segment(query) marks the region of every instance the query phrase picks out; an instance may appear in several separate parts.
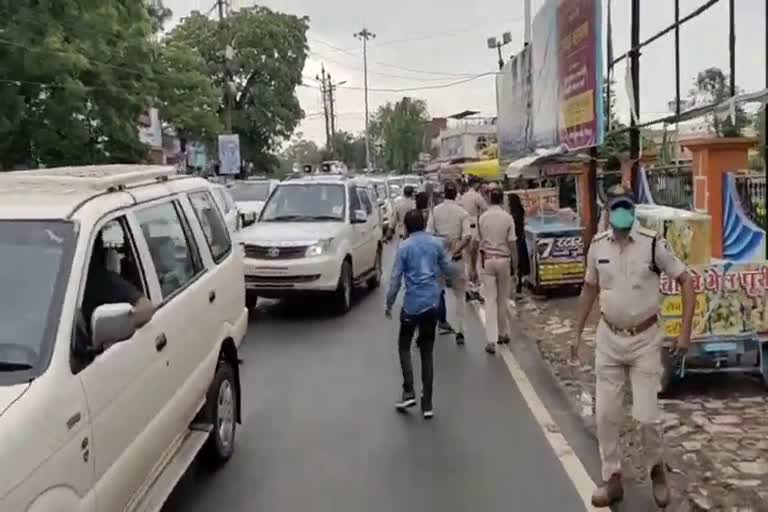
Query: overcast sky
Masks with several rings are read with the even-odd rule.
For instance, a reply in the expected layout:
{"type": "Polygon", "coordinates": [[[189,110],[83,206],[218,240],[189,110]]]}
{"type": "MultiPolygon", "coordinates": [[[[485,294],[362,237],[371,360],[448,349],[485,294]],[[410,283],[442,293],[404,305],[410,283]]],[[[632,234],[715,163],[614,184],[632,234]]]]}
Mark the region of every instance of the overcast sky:
{"type": "MultiPolygon", "coordinates": [[[[389,92],[377,90],[433,87],[464,80],[467,76],[496,70],[497,55],[486,47],[487,36],[500,36],[505,31],[512,32],[512,44],[504,48],[506,58],[523,45],[523,0],[447,1],[415,0],[261,0],[260,4],[282,12],[310,16],[309,36],[310,54],[303,75],[310,78],[318,74],[323,63],[335,82],[346,81],[337,91],[338,129],[357,132],[364,128],[363,66],[361,44],[352,35],[365,26],[377,36],[369,45],[369,97],[371,113],[382,103],[399,100],[404,95],[425,98],[431,116],[445,116],[467,109],[479,110],[491,117],[496,114],[494,76],[488,76],[450,87],[401,92],[389,92]]],[[[714,65],[728,71],[728,0],[722,1],[681,29],[681,74],[684,94],[690,88],[698,71],[714,65]]],[[[736,72],[738,86],[749,92],[766,87],[765,20],[765,0],[736,0],[737,63],[736,72]]],[[[667,113],[667,101],[674,99],[674,37],[670,34],[645,49],[641,62],[641,117],[648,120],[667,113]]],[[[324,144],[324,123],[319,89],[303,87],[296,91],[307,116],[298,129],[306,137],[324,144]]],[[[642,0],[641,38],[648,37],[674,21],[673,0],[642,0]]],[[[630,0],[612,0],[614,51],[616,55],[626,51],[630,43],[630,0]]],[[[164,0],[177,19],[192,10],[209,11],[215,0],[164,0]]],[[[627,94],[623,91],[624,67],[622,63],[615,69],[620,89],[617,100],[620,117],[628,119],[627,94]]],[[[683,17],[707,0],[680,0],[683,17]]],[[[254,0],[232,0],[237,6],[253,5],[254,0]]],[[[532,0],[535,13],[545,0],[532,0]]],[[[306,79],[306,85],[315,86],[315,82],[306,79]]],[[[604,16],[608,0],[603,0],[604,16]]]]}

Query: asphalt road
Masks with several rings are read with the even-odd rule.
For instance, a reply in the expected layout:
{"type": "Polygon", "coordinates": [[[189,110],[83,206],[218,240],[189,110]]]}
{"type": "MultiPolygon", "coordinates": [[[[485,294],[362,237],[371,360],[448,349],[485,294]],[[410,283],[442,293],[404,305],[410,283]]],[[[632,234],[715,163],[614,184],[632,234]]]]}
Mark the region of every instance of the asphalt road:
{"type": "MultiPolygon", "coordinates": [[[[324,310],[323,303],[297,304],[270,303],[260,306],[252,316],[249,332],[241,348],[244,422],[239,430],[236,452],[229,464],[213,475],[193,467],[174,493],[163,512],[226,510],[230,511],[317,512],[467,511],[584,511],[585,507],[499,356],[491,357],[484,353],[481,327],[476,315],[470,315],[466,348],[458,348],[450,336],[441,336],[436,345],[435,419],[427,423],[416,408],[410,415],[396,414],[393,405],[401,389],[395,342],[397,322],[383,317],[384,287],[372,293],[362,293],[351,313],[339,318],[324,310]]],[[[568,408],[547,395],[557,393],[544,390],[544,398],[556,422],[563,423],[576,452],[585,453],[591,475],[596,471],[594,444],[569,415],[568,408]]],[[[522,354],[521,365],[529,372],[539,372],[530,354],[522,354]]],[[[551,387],[543,373],[530,378],[535,387],[551,387]]]]}

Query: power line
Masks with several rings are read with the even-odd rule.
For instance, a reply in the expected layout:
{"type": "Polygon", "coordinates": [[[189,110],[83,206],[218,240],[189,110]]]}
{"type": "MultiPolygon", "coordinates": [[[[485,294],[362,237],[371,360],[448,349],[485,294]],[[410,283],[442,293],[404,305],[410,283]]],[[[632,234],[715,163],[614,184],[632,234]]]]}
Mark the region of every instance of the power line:
{"type": "MultiPolygon", "coordinates": [[[[367,90],[371,92],[387,92],[392,93],[409,92],[413,92],[427,90],[432,90],[448,88],[460,85],[488,76],[493,76],[497,74],[496,72],[487,72],[452,82],[435,85],[427,85],[419,87],[395,88],[368,88],[367,90]]],[[[340,88],[352,90],[364,90],[364,87],[354,86],[340,86],[340,88]]]]}

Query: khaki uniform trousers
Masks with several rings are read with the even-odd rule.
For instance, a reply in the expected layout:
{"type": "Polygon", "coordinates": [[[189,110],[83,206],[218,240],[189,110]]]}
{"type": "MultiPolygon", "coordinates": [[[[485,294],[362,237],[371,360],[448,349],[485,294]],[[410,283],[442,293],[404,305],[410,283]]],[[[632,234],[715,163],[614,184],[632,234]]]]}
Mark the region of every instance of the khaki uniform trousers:
{"type": "Polygon", "coordinates": [[[480,279],[482,284],[485,301],[486,325],[486,335],[488,343],[496,344],[500,335],[507,336],[511,335],[512,314],[509,302],[512,288],[512,278],[510,274],[510,258],[486,258],[483,266],[481,259],[479,271],[480,279]]]}
{"type": "Polygon", "coordinates": [[[637,335],[629,337],[617,335],[601,320],[596,333],[596,420],[603,478],[606,482],[614,473],[621,473],[620,432],[625,416],[625,409],[623,405],[624,388],[628,376],[631,384],[633,403],[633,416],[640,428],[642,450],[649,469],[654,465],[663,462],[664,449],[659,422],[660,418],[657,395],[661,374],[661,346],[663,334],[658,324],[637,335]]]}
{"type": "MultiPolygon", "coordinates": [[[[457,276],[450,278],[446,284],[454,298],[455,316],[455,321],[454,328],[457,333],[464,333],[464,319],[466,315],[467,304],[465,299],[465,295],[467,287],[467,278],[459,272],[457,276]]],[[[452,262],[450,253],[447,257],[451,265],[462,266],[464,261],[452,262]]]]}

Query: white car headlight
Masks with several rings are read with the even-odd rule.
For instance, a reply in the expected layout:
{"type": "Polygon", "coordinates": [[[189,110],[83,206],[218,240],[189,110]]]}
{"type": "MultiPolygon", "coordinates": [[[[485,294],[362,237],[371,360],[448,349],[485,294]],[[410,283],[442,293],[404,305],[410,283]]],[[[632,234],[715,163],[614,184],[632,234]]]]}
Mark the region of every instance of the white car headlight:
{"type": "Polygon", "coordinates": [[[310,257],[319,256],[325,254],[330,251],[333,239],[324,239],[308,247],[306,253],[306,257],[310,257]]]}

